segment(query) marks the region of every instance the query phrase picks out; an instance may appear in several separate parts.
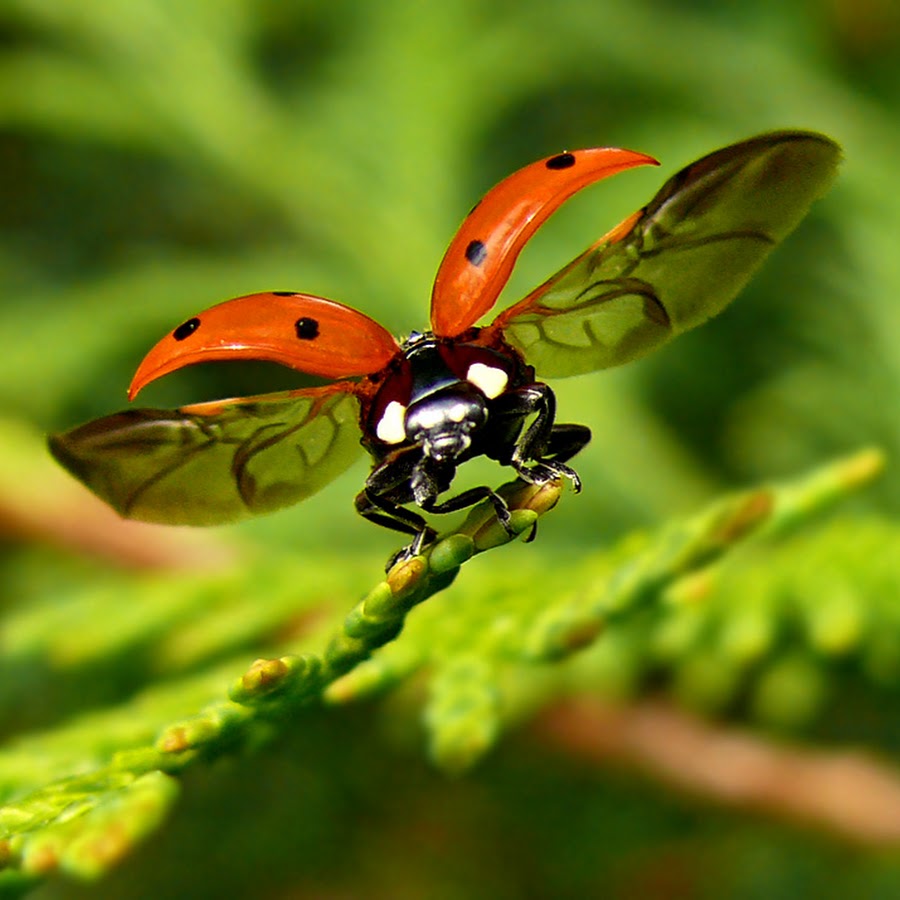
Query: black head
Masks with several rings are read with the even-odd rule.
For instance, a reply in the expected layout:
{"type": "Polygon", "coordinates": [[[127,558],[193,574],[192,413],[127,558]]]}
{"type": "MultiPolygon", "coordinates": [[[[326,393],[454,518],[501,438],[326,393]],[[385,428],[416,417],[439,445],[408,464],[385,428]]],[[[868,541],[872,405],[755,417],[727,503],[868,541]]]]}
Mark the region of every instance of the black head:
{"type": "Polygon", "coordinates": [[[405,426],[407,439],[420,446],[424,454],[438,462],[450,462],[458,459],[471,448],[473,434],[487,423],[487,407],[484,397],[480,392],[464,382],[459,383],[433,394],[410,406],[406,413],[405,426]]]}

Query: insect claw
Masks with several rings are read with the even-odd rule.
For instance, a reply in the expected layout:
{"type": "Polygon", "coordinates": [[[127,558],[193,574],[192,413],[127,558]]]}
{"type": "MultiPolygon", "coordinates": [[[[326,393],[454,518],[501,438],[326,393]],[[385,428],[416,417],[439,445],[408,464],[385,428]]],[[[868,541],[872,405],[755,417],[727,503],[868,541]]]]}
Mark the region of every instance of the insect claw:
{"type": "Polygon", "coordinates": [[[388,572],[398,563],[403,562],[420,555],[425,547],[434,542],[437,536],[435,530],[429,526],[417,533],[413,541],[390,556],[385,567],[385,571],[388,572]]]}
{"type": "Polygon", "coordinates": [[[573,493],[580,493],[582,489],[582,482],[577,472],[569,466],[557,461],[549,460],[536,463],[527,469],[525,466],[517,467],[517,473],[523,481],[540,486],[562,478],[568,479],[572,485],[573,493]]]}
{"type": "Polygon", "coordinates": [[[570,481],[574,493],[580,493],[582,489],[582,482],[579,475],[575,470],[568,467],[564,467],[569,471],[563,473],[570,481]]]}

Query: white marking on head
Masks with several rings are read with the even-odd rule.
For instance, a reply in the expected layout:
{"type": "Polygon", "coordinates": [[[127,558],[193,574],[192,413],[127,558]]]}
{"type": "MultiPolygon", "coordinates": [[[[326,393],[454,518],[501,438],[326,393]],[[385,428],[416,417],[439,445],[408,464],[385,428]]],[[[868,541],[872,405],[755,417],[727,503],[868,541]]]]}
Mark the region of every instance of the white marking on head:
{"type": "Polygon", "coordinates": [[[502,394],[508,383],[508,376],[502,369],[477,362],[469,366],[466,376],[467,381],[479,388],[488,399],[494,399],[502,394]]]}
{"type": "Polygon", "coordinates": [[[383,414],[376,427],[376,435],[378,439],[387,444],[398,444],[406,440],[405,421],[406,407],[397,401],[391,401],[386,407],[383,414]]]}
{"type": "Polygon", "coordinates": [[[440,424],[444,417],[444,411],[440,404],[425,404],[415,411],[415,425],[424,430],[428,430],[440,424]]]}
{"type": "Polygon", "coordinates": [[[469,412],[469,406],[464,403],[457,403],[448,410],[447,416],[451,422],[458,423],[462,423],[466,418],[469,412]]]}

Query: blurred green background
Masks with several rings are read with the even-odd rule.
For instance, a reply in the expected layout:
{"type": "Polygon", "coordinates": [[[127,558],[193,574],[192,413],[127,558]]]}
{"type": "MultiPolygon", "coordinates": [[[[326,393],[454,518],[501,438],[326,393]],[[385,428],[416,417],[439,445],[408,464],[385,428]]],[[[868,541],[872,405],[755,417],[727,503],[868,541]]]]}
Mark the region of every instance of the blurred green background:
{"type": "MultiPolygon", "coordinates": [[[[798,127],[823,131],[845,146],[840,182],[724,316],[649,358],[616,371],[556,383],[561,420],[589,424],[596,439],[578,460],[586,491],[565,499],[528,552],[548,568],[628,529],[689,512],[721,490],[797,472],[862,445],[876,444],[898,457],[900,294],[900,9],[894,0],[764,0],[751,4],[687,0],[362,2],[278,0],[3,1],[0,5],[0,468],[3,604],[20,609],[105,576],[104,564],[73,552],[55,519],[55,500],[69,487],[44,456],[39,436],[124,407],[124,389],[145,350],[176,324],[218,300],[259,290],[297,290],[329,296],[360,308],[398,333],[425,326],[431,277],[455,228],[480,194],[516,167],[566,148],[615,144],[654,154],[663,170],[627,173],[578,197],[554,218],[522,256],[507,297],[515,299],[648,199],[669,173],[712,149],[768,129],[798,127]]],[[[900,872],[891,858],[688,801],[639,779],[615,777],[514,737],[468,780],[450,785],[421,762],[414,740],[374,732],[373,716],[357,711],[304,732],[248,762],[194,776],[175,824],[103,887],[113,896],[215,896],[416,897],[898,897],[900,872]]],[[[361,463],[309,503],[272,517],[223,530],[228,544],[360,556],[374,573],[398,541],[354,516],[351,501],[367,470],[361,463]]],[[[190,368],[148,390],[144,403],[162,406],[296,385],[296,376],[256,365],[190,368]]],[[[900,472],[892,465],[864,503],[892,519],[900,508],[900,472]]],[[[891,745],[897,707],[867,710],[873,744],[891,745]]],[[[10,697],[26,686],[6,681],[10,697]]]]}

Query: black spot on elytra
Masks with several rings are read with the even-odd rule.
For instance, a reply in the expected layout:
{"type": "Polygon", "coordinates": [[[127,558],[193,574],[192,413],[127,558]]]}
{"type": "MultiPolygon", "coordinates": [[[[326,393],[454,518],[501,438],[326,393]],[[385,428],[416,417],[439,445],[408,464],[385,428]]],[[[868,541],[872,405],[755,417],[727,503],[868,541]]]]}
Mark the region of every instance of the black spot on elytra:
{"type": "Polygon", "coordinates": [[[194,317],[179,325],[172,333],[173,338],[177,341],[183,341],[197,330],[201,324],[199,318],[194,317]]]}
{"type": "Polygon", "coordinates": [[[295,296],[297,292],[289,291],[273,291],[272,294],[279,296],[295,296]]]}
{"type": "Polygon", "coordinates": [[[545,164],[546,168],[553,170],[558,170],[570,168],[575,164],[576,160],[574,154],[566,152],[557,155],[547,160],[545,164]]]}
{"type": "Polygon", "coordinates": [[[302,340],[312,340],[319,336],[319,324],[316,319],[309,317],[301,317],[296,321],[295,326],[297,337],[302,340]]]}
{"type": "Polygon", "coordinates": [[[465,252],[466,259],[474,266],[480,266],[484,261],[487,255],[487,250],[483,242],[479,240],[473,240],[467,246],[465,252]]]}

